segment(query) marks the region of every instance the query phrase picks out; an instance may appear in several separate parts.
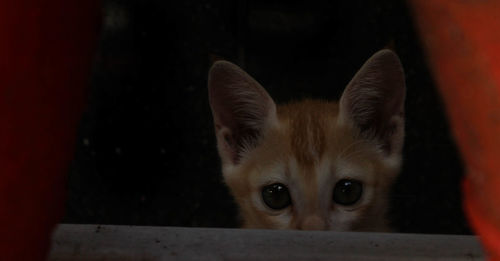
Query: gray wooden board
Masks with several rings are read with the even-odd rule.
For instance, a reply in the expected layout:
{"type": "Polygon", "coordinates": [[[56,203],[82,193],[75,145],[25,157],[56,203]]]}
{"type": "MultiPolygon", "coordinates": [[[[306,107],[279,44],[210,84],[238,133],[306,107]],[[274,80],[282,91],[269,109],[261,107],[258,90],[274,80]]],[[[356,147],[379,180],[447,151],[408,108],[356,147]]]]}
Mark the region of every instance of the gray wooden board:
{"type": "Polygon", "coordinates": [[[476,236],[381,233],[312,231],[253,230],[233,229],[129,226],[103,225],[84,225],[62,224],[54,232],[49,260],[53,261],[80,260],[118,261],[139,260],[145,261],[156,260],[231,260],[239,261],[256,260],[318,260],[451,260],[484,260],[485,256],[476,236]]]}

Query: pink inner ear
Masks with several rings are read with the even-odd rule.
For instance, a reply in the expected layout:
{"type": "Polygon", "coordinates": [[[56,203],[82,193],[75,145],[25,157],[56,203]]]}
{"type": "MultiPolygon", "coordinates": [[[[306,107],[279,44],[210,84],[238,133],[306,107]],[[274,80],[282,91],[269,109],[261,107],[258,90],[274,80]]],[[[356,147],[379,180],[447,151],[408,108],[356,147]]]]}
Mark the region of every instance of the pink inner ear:
{"type": "Polygon", "coordinates": [[[362,67],[356,74],[346,88],[341,98],[340,102],[341,112],[343,117],[351,120],[361,131],[364,135],[379,139],[384,142],[384,146],[390,151],[396,141],[391,138],[403,136],[398,132],[405,132],[402,126],[404,119],[405,83],[403,69],[399,60],[396,54],[389,50],[382,50],[373,55],[362,67]]]}
{"type": "Polygon", "coordinates": [[[218,139],[227,145],[232,162],[236,163],[239,159],[241,152],[245,149],[249,149],[256,144],[260,136],[271,113],[275,113],[275,105],[271,98],[258,82],[237,66],[226,61],[218,61],[212,67],[209,73],[208,85],[209,91],[209,98],[218,139]],[[224,133],[220,131],[225,128],[229,130],[224,133]]]}

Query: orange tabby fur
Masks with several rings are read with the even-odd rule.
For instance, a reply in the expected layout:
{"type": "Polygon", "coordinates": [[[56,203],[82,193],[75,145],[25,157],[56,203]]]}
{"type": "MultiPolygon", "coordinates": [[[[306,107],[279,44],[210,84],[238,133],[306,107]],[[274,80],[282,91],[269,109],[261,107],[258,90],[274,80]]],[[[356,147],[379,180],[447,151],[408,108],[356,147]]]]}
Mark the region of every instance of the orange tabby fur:
{"type": "MultiPolygon", "coordinates": [[[[339,103],[317,100],[306,100],[276,106],[264,101],[263,109],[254,114],[267,116],[254,127],[259,134],[246,139],[254,139],[254,143],[244,143],[236,157],[230,157],[229,153],[234,152],[233,129],[230,121],[222,119],[228,116],[219,112],[217,93],[212,91],[211,102],[217,134],[219,151],[222,161],[224,179],[240,208],[244,228],[300,229],[315,230],[388,231],[389,227],[386,217],[389,190],[400,169],[403,125],[402,113],[398,112],[390,119],[395,122],[393,151],[384,152],[377,139],[370,138],[366,134],[347,113],[341,111],[339,103]],[[352,206],[339,205],[332,202],[332,192],[336,182],[344,178],[353,178],[362,182],[363,192],[359,203],[352,206]],[[262,187],[277,182],[288,186],[292,200],[292,206],[282,210],[269,209],[262,201],[261,196],[262,187]]],[[[236,65],[220,62],[212,67],[208,86],[220,84],[216,70],[222,71],[221,75],[235,73],[239,75],[231,81],[229,93],[240,87],[236,83],[248,76],[238,68],[228,68],[236,65]]],[[[258,83],[250,78],[242,88],[258,83]]],[[[258,93],[263,99],[267,99],[267,94],[258,93]]],[[[252,120],[252,115],[246,115],[247,120],[252,120]]],[[[256,87],[257,92],[261,92],[260,87],[256,87]]],[[[229,80],[224,77],[223,82],[229,80]]]]}

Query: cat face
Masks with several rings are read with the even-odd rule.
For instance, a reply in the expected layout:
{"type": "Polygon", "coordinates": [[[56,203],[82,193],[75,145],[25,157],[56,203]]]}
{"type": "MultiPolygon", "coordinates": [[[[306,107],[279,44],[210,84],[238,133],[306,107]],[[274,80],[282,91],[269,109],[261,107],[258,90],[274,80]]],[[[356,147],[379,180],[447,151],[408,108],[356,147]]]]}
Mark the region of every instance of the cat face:
{"type": "Polygon", "coordinates": [[[392,51],[382,50],[371,57],[358,72],[345,89],[339,102],[308,100],[277,106],[269,95],[255,80],[234,64],[225,61],[215,62],[209,73],[209,97],[214,119],[218,148],[221,159],[224,179],[240,208],[240,213],[245,227],[252,228],[323,230],[345,231],[349,230],[378,231],[387,230],[386,214],[390,187],[400,168],[404,131],[404,101],[405,93],[404,74],[398,58],[392,51]]]}

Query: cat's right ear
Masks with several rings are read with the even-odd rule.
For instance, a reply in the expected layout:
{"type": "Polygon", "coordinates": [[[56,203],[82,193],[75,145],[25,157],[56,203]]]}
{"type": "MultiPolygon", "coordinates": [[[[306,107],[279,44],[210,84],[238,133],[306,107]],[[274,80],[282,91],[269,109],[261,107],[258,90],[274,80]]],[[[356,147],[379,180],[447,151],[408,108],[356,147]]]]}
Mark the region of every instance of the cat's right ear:
{"type": "Polygon", "coordinates": [[[276,111],[276,106],[273,100],[260,84],[238,66],[226,61],[218,61],[214,63],[209,72],[208,81],[208,86],[209,100],[213,116],[218,145],[219,153],[224,164],[238,164],[244,153],[255,147],[264,131],[268,126],[277,122],[276,111]]]}

